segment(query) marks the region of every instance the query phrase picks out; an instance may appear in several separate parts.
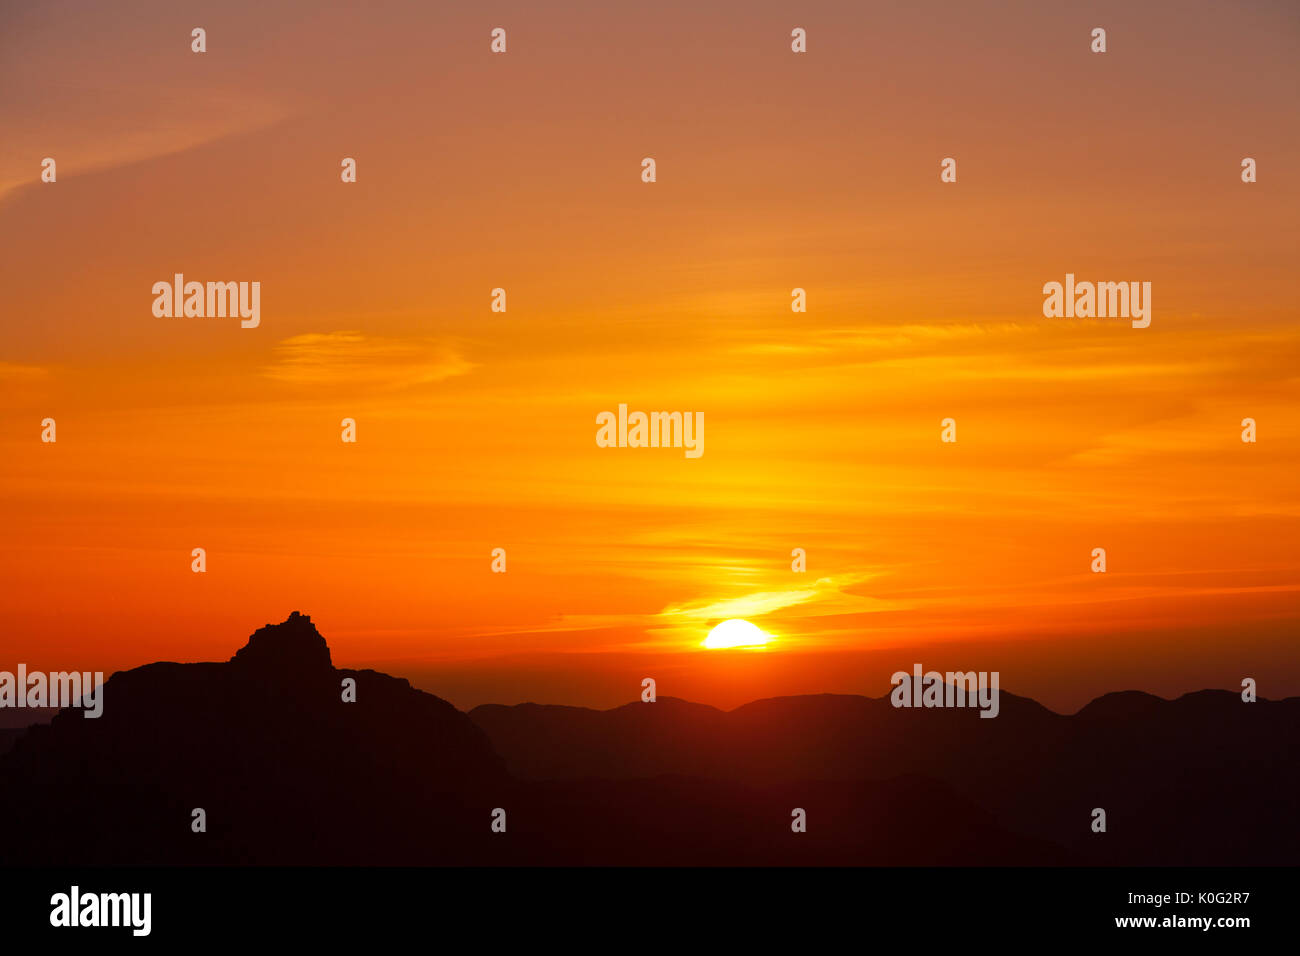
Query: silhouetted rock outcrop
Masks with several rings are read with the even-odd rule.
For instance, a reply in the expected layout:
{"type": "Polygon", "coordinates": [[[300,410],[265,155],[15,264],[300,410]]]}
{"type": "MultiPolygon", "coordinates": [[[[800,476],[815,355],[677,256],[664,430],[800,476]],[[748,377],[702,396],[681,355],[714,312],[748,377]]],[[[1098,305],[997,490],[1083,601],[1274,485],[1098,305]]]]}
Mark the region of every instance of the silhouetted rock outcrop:
{"type": "Polygon", "coordinates": [[[506,777],[483,732],[449,703],[382,673],[332,668],[326,643],[307,617],[296,614],[281,624],[264,627],[227,663],[156,663],[112,675],[103,687],[103,716],[87,720],[79,710],[62,711],[49,725],[32,727],[0,761],[0,824],[25,821],[0,842],[0,858],[30,862],[349,862],[418,859],[418,848],[435,848],[448,861],[467,860],[467,847],[456,824],[483,818],[482,804],[506,777]],[[190,816],[196,807],[206,811],[207,833],[193,833],[190,816]],[[343,701],[343,680],[356,681],[356,702],[343,701]]]}
{"type": "Polygon", "coordinates": [[[270,674],[302,674],[329,670],[333,667],[327,643],[312,624],[310,617],[294,611],[284,623],[267,625],[255,632],[244,647],[238,650],[230,662],[244,668],[270,674]]]}

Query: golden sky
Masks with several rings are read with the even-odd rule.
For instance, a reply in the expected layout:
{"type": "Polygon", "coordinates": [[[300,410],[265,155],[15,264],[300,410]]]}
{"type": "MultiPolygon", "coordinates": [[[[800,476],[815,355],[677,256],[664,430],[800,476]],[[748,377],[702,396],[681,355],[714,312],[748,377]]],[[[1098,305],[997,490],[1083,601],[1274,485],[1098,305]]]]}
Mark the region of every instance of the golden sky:
{"type": "Polygon", "coordinates": [[[457,15],[421,3],[221,5],[199,15],[148,2],[116,8],[50,4],[0,13],[0,661],[109,671],[158,659],[225,659],[252,629],[299,609],[314,616],[340,665],[383,667],[462,704],[532,700],[607,706],[637,697],[642,676],[660,676],[659,693],[728,706],[779,692],[884,692],[898,667],[1001,669],[1002,688],[1068,710],[1105,691],[1133,687],[1169,694],[1256,678],[1265,698],[1300,693],[1297,301],[1300,14],[1293,5],[1089,4],[807,4],[504,5],[457,15]],[[1065,276],[1153,283],[1153,323],[1043,318],[1041,287],[1065,276]],[[262,282],[262,322],[153,316],[151,285],[178,272],[197,280],[262,282]],[[595,416],[618,408],[704,412],[705,451],[597,448],[595,416]],[[763,651],[700,651],[699,641],[723,616],[751,619],[777,638],[763,651]],[[790,53],[791,27],[807,28],[809,53],[790,53]],[[940,184],[939,160],[957,158],[958,183],[940,184]],[[509,31],[506,55],[488,52],[493,26],[509,31]],[[1092,27],[1108,29],[1108,53],[1089,52],[1092,27]],[[1107,574],[1089,572],[1092,548],[1107,548],[1107,574]],[[358,182],[340,183],[342,157],[357,158],[358,182]],[[790,312],[791,288],[807,289],[808,313],[790,312]],[[508,550],[508,573],[489,572],[494,547],[508,550]],[[192,27],[207,29],[208,52],[190,52],[192,27]],[[57,159],[58,182],[39,182],[44,156],[57,159]],[[39,442],[44,417],[57,419],[58,443],[39,442]],[[190,573],[193,547],[207,549],[208,572],[190,573]],[[508,312],[489,311],[492,288],[507,289],[508,312]],[[357,420],[358,443],[340,442],[342,418],[357,420]],[[1257,419],[1258,443],[1240,441],[1242,418],[1257,419]],[[639,181],[644,156],[657,159],[658,182],[639,181]],[[1259,182],[1240,182],[1245,156],[1258,160],[1259,182]],[[807,549],[808,573],[789,570],[794,547],[807,549]],[[957,420],[958,442],[938,441],[945,417],[957,420]]]}

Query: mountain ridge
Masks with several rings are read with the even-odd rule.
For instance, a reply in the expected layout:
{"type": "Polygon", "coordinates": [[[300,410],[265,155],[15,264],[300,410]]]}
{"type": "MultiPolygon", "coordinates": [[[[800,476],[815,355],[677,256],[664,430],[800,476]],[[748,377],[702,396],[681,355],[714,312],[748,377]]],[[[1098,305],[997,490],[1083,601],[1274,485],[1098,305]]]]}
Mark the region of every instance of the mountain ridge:
{"type": "Polygon", "coordinates": [[[306,614],[258,629],[227,662],[156,662],[113,674],[105,684],[103,716],[89,721],[72,708],[17,735],[0,759],[0,863],[182,863],[530,865],[898,865],[1285,862],[1298,853],[1290,803],[1297,782],[1291,754],[1300,735],[1300,699],[1246,705],[1229,691],[1194,692],[1169,701],[1135,691],[1106,695],[1072,715],[1059,715],[1029,699],[1003,692],[999,717],[983,720],[974,708],[894,708],[886,697],[834,694],[769,697],[727,711],[671,697],[601,710],[563,705],[483,705],[466,712],[394,675],[333,666],[328,644],[306,614]],[[1109,833],[1090,832],[1090,813],[1100,805],[1112,816],[1109,833]],[[796,808],[808,814],[807,833],[790,830],[796,808]],[[511,821],[503,834],[489,826],[497,810],[511,821]],[[204,833],[190,827],[196,807],[207,815],[204,833]]]}

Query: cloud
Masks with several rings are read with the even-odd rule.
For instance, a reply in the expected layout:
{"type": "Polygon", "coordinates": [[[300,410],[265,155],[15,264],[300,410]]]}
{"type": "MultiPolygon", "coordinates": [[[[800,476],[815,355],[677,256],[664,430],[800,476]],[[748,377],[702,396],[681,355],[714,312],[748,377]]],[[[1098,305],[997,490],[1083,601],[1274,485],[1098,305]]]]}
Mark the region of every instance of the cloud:
{"type": "Polygon", "coordinates": [[[325,333],[308,333],[286,339],[277,345],[274,364],[262,368],[262,373],[270,379],[293,385],[358,385],[392,388],[403,388],[436,382],[468,373],[475,367],[448,343],[429,339],[398,339],[367,336],[358,331],[338,331],[325,333]]]}
{"type": "Polygon", "coordinates": [[[37,188],[40,183],[42,157],[56,158],[59,181],[182,154],[232,137],[270,128],[289,117],[287,106],[232,92],[194,93],[184,98],[155,95],[141,114],[121,115],[99,90],[86,93],[92,104],[82,104],[75,129],[60,129],[55,136],[34,116],[25,116],[5,157],[0,160],[0,204],[24,187],[37,188]]]}
{"type": "Polygon", "coordinates": [[[0,361],[0,382],[31,383],[44,378],[48,375],[48,371],[45,367],[23,365],[4,361],[0,361]]]}
{"type": "Polygon", "coordinates": [[[703,622],[735,617],[762,616],[787,608],[814,603],[818,606],[814,614],[831,614],[870,610],[882,610],[888,607],[887,603],[868,597],[851,593],[847,589],[873,578],[874,574],[858,573],[819,578],[807,587],[777,591],[754,592],[734,598],[696,602],[679,607],[667,607],[659,617],[669,622],[692,621],[703,622]]]}

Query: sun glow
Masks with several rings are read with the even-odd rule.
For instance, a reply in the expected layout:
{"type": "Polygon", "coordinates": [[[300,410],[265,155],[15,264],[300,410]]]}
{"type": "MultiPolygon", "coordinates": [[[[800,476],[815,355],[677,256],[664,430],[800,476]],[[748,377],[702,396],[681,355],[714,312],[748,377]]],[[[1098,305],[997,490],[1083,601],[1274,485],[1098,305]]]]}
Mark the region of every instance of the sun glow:
{"type": "Polygon", "coordinates": [[[703,646],[710,649],[764,646],[771,640],[771,636],[750,622],[740,619],[729,619],[720,623],[713,628],[703,642],[703,646]]]}

